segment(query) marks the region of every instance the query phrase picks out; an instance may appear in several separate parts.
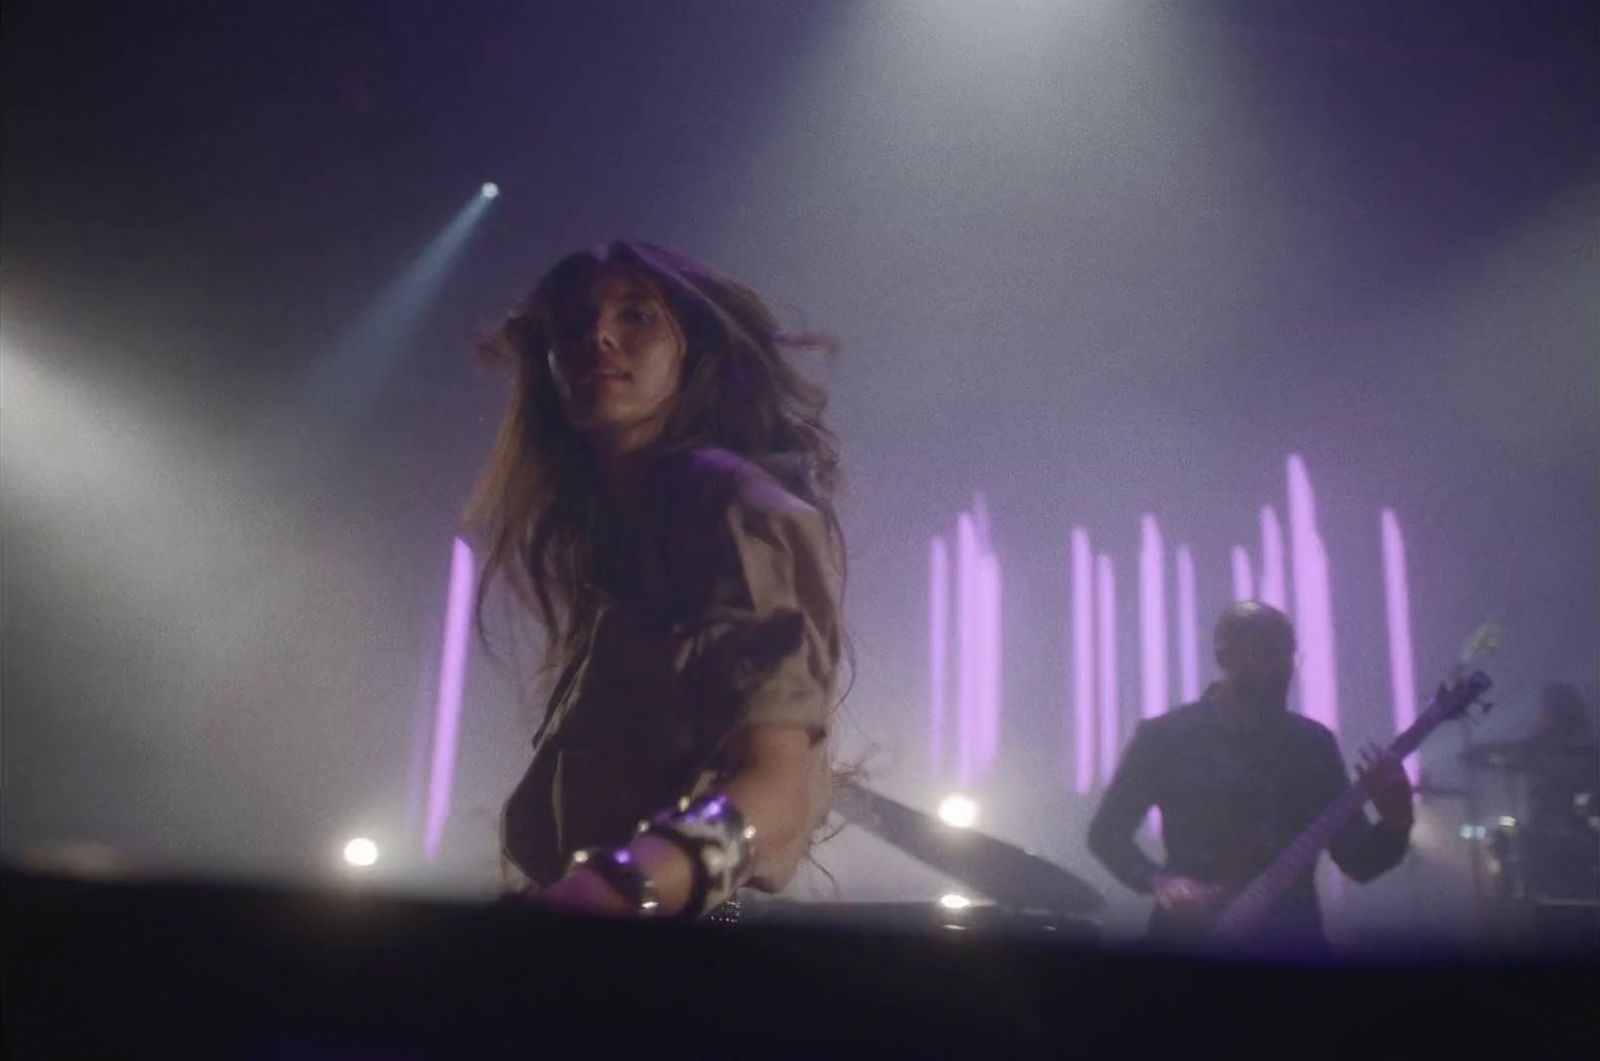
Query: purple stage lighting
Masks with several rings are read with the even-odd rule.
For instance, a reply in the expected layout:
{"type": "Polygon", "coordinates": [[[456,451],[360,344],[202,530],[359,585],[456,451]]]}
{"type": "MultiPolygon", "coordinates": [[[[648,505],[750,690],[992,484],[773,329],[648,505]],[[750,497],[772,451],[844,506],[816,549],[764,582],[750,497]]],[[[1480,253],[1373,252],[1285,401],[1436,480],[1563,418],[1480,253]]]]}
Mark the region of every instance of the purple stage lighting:
{"type": "MultiPolygon", "coordinates": [[[[1416,719],[1416,704],[1413,647],[1409,611],[1409,591],[1404,540],[1396,514],[1392,509],[1384,508],[1380,519],[1394,725],[1396,732],[1404,732],[1416,719]]],[[[1417,779],[1418,757],[1415,751],[1405,762],[1414,783],[1417,779]]]]}
{"type": "Polygon", "coordinates": [[[1287,588],[1285,582],[1284,546],[1280,521],[1272,505],[1263,505],[1259,514],[1262,565],[1259,599],[1277,609],[1287,612],[1287,588]]]}
{"type": "Polygon", "coordinates": [[[1095,774],[1095,713],[1093,598],[1093,559],[1088,532],[1079,526],[1071,530],[1071,631],[1073,744],[1075,752],[1074,791],[1085,795],[1093,789],[1095,774]]]}
{"type": "Polygon", "coordinates": [[[936,536],[931,540],[930,555],[929,644],[930,672],[929,702],[930,706],[930,768],[936,772],[943,762],[946,718],[946,670],[949,616],[949,560],[947,547],[943,536],[936,536]]]}
{"type": "Polygon", "coordinates": [[[1246,549],[1240,546],[1234,546],[1231,553],[1233,601],[1255,600],[1254,582],[1250,558],[1246,549]]]}
{"type": "Polygon", "coordinates": [[[1141,517],[1141,536],[1139,576],[1141,669],[1141,717],[1150,718],[1165,712],[1169,706],[1168,695],[1168,673],[1163,542],[1159,527],[1153,515],[1146,514],[1141,517]]]}
{"type": "Polygon", "coordinates": [[[980,569],[983,579],[980,599],[982,606],[979,633],[983,667],[979,760],[978,767],[983,774],[992,770],[998,756],[1002,689],[1001,646],[1001,575],[999,561],[985,540],[985,548],[980,558],[980,569]]]}
{"type": "Polygon", "coordinates": [[[962,609],[961,649],[969,657],[971,669],[969,700],[963,709],[970,721],[962,744],[960,781],[964,785],[971,784],[992,767],[999,744],[1000,645],[999,632],[1000,579],[998,560],[992,550],[989,515],[982,495],[976,498],[967,524],[970,530],[965,542],[963,581],[969,591],[962,609]]]}
{"type": "Polygon", "coordinates": [[[1112,560],[1105,553],[1097,555],[1096,576],[1097,606],[1097,636],[1098,650],[1097,671],[1100,704],[1099,723],[1101,777],[1108,782],[1115,770],[1119,735],[1117,683],[1115,579],[1112,560]]]}
{"type": "Polygon", "coordinates": [[[435,719],[433,750],[424,839],[424,858],[430,864],[436,858],[448,816],[464,681],[472,598],[475,578],[473,552],[462,540],[456,538],[453,542],[448,592],[446,626],[435,719]]]}
{"type": "Polygon", "coordinates": [[[1185,545],[1178,545],[1176,552],[1179,675],[1181,700],[1185,703],[1192,703],[1199,698],[1199,667],[1194,565],[1189,548],[1185,545]]]}
{"type": "MultiPolygon", "coordinates": [[[[999,745],[1001,701],[1001,569],[990,543],[988,518],[981,495],[957,520],[953,621],[950,616],[951,576],[943,538],[934,538],[930,558],[930,615],[931,759],[936,770],[954,756],[960,782],[967,785],[995,767],[999,745]],[[950,721],[946,660],[953,649],[956,659],[955,723],[950,721]],[[955,624],[955,645],[948,644],[951,622],[955,624]]],[[[1287,457],[1288,535],[1273,504],[1258,508],[1262,558],[1261,582],[1257,585],[1250,552],[1243,545],[1231,547],[1232,600],[1263,600],[1289,613],[1298,633],[1298,710],[1337,733],[1340,725],[1330,565],[1317,520],[1315,494],[1303,458],[1292,454],[1287,457]]],[[[1074,792],[1084,796],[1111,779],[1121,747],[1121,706],[1117,666],[1117,602],[1114,564],[1109,552],[1095,552],[1087,528],[1073,525],[1070,532],[1070,602],[1063,734],[1071,749],[1062,759],[1074,792]]],[[[1155,514],[1141,515],[1137,600],[1140,654],[1140,717],[1151,718],[1202,695],[1201,631],[1195,562],[1188,544],[1174,548],[1178,702],[1172,699],[1164,537],[1155,514]]],[[[1394,512],[1383,513],[1383,542],[1396,727],[1406,729],[1415,713],[1404,547],[1394,512]]]]}
{"type": "Polygon", "coordinates": [[[929,618],[930,734],[929,738],[930,766],[937,773],[953,758],[958,782],[968,786],[994,765],[999,746],[1002,661],[1001,626],[1001,566],[990,545],[988,516],[981,495],[970,511],[962,511],[956,520],[954,574],[944,537],[935,536],[930,547],[929,618]],[[954,650],[953,721],[947,661],[954,650]],[[953,639],[950,600],[954,590],[953,639]]]}
{"type": "Polygon", "coordinates": [[[958,516],[956,537],[957,547],[957,675],[958,687],[957,776],[963,786],[970,784],[976,772],[976,753],[979,705],[982,681],[978,648],[977,621],[979,610],[980,578],[977,561],[979,553],[975,520],[971,514],[964,512],[958,516]]]}
{"type": "Polygon", "coordinates": [[[1289,518],[1294,586],[1294,617],[1302,659],[1300,668],[1301,712],[1337,733],[1339,728],[1334,633],[1329,585],[1330,575],[1326,553],[1316,522],[1315,497],[1304,462],[1297,454],[1288,457],[1289,518]]]}

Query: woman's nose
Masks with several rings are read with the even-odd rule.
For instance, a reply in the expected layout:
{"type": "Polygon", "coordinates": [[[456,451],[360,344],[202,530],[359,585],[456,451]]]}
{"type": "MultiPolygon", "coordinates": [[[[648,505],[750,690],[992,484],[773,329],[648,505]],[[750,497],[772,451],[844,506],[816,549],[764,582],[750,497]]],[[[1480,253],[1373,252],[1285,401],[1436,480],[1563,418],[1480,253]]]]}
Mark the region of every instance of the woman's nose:
{"type": "Polygon", "coordinates": [[[613,351],[617,349],[617,342],[609,325],[604,320],[597,320],[590,328],[590,340],[595,350],[600,351],[613,351]]]}

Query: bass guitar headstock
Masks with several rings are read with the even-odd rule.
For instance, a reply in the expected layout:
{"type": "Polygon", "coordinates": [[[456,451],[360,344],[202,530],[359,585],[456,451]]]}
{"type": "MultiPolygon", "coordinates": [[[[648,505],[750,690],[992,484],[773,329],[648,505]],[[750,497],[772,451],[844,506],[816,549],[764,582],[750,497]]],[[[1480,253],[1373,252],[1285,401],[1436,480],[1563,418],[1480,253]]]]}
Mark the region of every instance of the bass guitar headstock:
{"type": "Polygon", "coordinates": [[[1494,684],[1489,676],[1481,670],[1476,670],[1467,675],[1440,684],[1429,705],[1429,712],[1440,722],[1459,718],[1465,715],[1476,705],[1485,713],[1492,708],[1492,704],[1482,698],[1494,684]]]}
{"type": "Polygon", "coordinates": [[[1472,669],[1475,663],[1497,653],[1504,637],[1504,630],[1492,617],[1480,624],[1463,642],[1459,655],[1446,680],[1435,694],[1434,701],[1443,705],[1441,720],[1463,717],[1476,705],[1476,718],[1485,715],[1494,707],[1492,703],[1481,698],[1493,684],[1488,676],[1481,671],[1472,669]]]}

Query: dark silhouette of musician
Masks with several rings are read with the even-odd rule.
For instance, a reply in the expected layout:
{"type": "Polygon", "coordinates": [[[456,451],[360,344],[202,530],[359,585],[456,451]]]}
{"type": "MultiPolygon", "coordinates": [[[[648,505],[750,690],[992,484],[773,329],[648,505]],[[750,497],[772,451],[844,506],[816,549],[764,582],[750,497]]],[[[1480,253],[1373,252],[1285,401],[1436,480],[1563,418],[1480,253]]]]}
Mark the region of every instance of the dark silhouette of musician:
{"type": "Polygon", "coordinates": [[[1537,829],[1565,831],[1575,824],[1582,828],[1596,811],[1588,805],[1599,786],[1600,762],[1596,757],[1594,728],[1580,690],[1569,682],[1552,682],[1544,686],[1529,735],[1516,746],[1523,753],[1520,762],[1530,772],[1529,801],[1530,825],[1537,829]]]}
{"type": "MultiPolygon", "coordinates": [[[[1554,681],[1543,687],[1530,731],[1524,739],[1496,746],[1498,762],[1519,772],[1527,779],[1527,822],[1518,832],[1523,889],[1543,900],[1600,900],[1600,765],[1588,710],[1576,685],[1554,681]]],[[[1557,916],[1541,929],[1558,934],[1575,921],[1592,933],[1595,917],[1593,909],[1570,920],[1557,916]]]]}
{"type": "MultiPolygon", "coordinates": [[[[1174,944],[1200,936],[1195,930],[1293,840],[1350,782],[1335,736],[1322,724],[1286,709],[1297,644],[1291,622],[1280,610],[1254,600],[1231,605],[1216,625],[1214,648],[1223,675],[1199,701],[1140,722],[1089,828],[1089,849],[1123,885],[1155,899],[1149,939],[1174,944]],[[1157,865],[1135,842],[1136,832],[1152,806],[1160,809],[1166,864],[1157,865]]],[[[1371,880],[1398,864],[1407,850],[1413,819],[1410,783],[1396,757],[1369,745],[1360,764],[1380,818],[1377,824],[1358,812],[1333,839],[1328,852],[1342,871],[1359,882],[1371,880]]],[[[1312,873],[1304,874],[1245,943],[1253,948],[1297,956],[1323,956],[1328,949],[1312,873]]]]}

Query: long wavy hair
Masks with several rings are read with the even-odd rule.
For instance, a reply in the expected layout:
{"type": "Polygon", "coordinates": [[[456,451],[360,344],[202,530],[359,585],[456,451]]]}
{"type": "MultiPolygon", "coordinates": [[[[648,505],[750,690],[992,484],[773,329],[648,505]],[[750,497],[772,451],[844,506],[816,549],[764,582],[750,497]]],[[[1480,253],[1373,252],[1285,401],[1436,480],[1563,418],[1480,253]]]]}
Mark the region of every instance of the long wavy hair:
{"type": "MultiPolygon", "coordinates": [[[[591,590],[597,562],[589,532],[600,485],[589,443],[566,420],[548,358],[557,327],[604,270],[623,270],[650,285],[674,317],[686,345],[679,392],[652,447],[662,455],[708,446],[726,449],[762,466],[824,517],[842,586],[846,571],[845,545],[834,502],[840,483],[839,444],[825,421],[826,392],[789,362],[788,351],[809,350],[835,354],[832,339],[815,333],[785,333],[763,299],[749,287],[681,253],[640,241],[616,240],[562,257],[479,345],[481,358],[510,372],[514,388],[496,440],[465,514],[467,526],[487,545],[476,603],[477,629],[487,647],[484,607],[491,584],[501,578],[545,629],[547,674],[578,655],[596,601],[591,590]]],[[[853,653],[846,637],[845,652],[853,673],[853,653]]]]}

